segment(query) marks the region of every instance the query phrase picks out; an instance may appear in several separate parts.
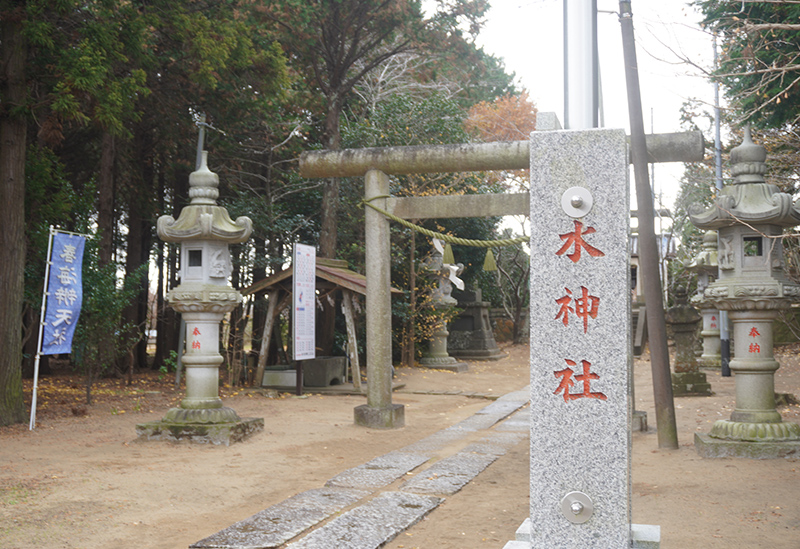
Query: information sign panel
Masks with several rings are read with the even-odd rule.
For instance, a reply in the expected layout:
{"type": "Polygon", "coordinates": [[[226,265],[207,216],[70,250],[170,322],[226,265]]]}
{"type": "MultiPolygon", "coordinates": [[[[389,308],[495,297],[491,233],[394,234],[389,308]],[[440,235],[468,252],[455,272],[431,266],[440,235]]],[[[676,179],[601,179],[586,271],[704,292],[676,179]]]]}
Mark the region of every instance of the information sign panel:
{"type": "Polygon", "coordinates": [[[294,360],[307,360],[316,358],[315,351],[315,306],[316,302],[315,287],[316,253],[315,247],[302,244],[294,244],[293,251],[293,316],[292,314],[294,360]]]}

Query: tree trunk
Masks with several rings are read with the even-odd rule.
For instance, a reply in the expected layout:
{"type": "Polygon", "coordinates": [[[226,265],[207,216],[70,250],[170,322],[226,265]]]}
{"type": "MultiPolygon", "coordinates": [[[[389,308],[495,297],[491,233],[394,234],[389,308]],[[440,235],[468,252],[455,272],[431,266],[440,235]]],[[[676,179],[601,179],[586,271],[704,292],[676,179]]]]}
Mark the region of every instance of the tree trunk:
{"type": "MultiPolygon", "coordinates": [[[[324,182],[321,210],[321,222],[319,244],[319,256],[323,258],[336,258],[338,224],[339,182],[338,178],[330,178],[324,182]]],[[[336,308],[326,300],[322,300],[322,306],[316,328],[316,346],[323,357],[333,355],[336,308]]],[[[329,98],[328,110],[325,123],[325,137],[326,145],[329,150],[338,150],[340,146],[340,131],[339,120],[341,113],[341,102],[337,95],[329,98]]]]}
{"type": "Polygon", "coordinates": [[[114,179],[115,137],[106,131],[102,135],[101,149],[100,170],[98,182],[98,224],[99,240],[98,263],[102,267],[112,262],[113,255],[114,199],[114,179]]]}
{"type": "Polygon", "coordinates": [[[164,289],[163,284],[165,268],[164,267],[164,250],[165,244],[162,240],[158,242],[156,258],[157,264],[157,285],[153,312],[155,316],[155,321],[152,325],[156,332],[155,347],[155,352],[152,367],[154,370],[158,370],[164,365],[164,361],[167,355],[166,342],[165,316],[164,313],[164,289]]]}
{"type": "Polygon", "coordinates": [[[416,241],[416,232],[411,230],[411,240],[409,248],[409,305],[408,318],[406,322],[406,327],[404,331],[404,337],[402,353],[402,362],[405,367],[411,367],[414,365],[415,353],[415,340],[416,336],[415,332],[416,314],[416,272],[415,263],[416,241]]]}
{"type": "MultiPolygon", "coordinates": [[[[263,299],[255,298],[253,307],[252,334],[251,354],[258,356],[257,349],[261,348],[261,339],[264,333],[264,328],[267,316],[266,304],[263,299]]],[[[267,243],[265,238],[255,234],[252,236],[256,260],[252,263],[251,274],[253,283],[257,282],[266,278],[267,274],[266,260],[267,256],[267,243]]],[[[267,167],[262,170],[262,174],[264,178],[263,192],[268,204],[271,199],[270,191],[271,183],[271,173],[268,167],[271,163],[271,154],[267,154],[267,167]]]]}
{"type": "MultiPolygon", "coordinates": [[[[32,307],[25,307],[23,314],[23,331],[26,333],[22,340],[23,350],[22,375],[24,379],[31,379],[34,374],[34,369],[35,355],[37,351],[38,341],[38,332],[40,313],[40,309],[36,309],[32,307]],[[36,334],[29,334],[35,330],[36,334]]],[[[43,361],[40,360],[40,372],[42,372],[42,365],[43,361]]],[[[45,355],[40,358],[46,358],[49,355],[45,355]]]]}
{"type": "Polygon", "coordinates": [[[516,345],[521,342],[522,326],[522,303],[518,300],[514,308],[514,314],[512,332],[512,343],[516,345]]]}
{"type": "MultiPolygon", "coordinates": [[[[0,115],[0,309],[0,388],[0,426],[24,421],[25,414],[22,383],[22,317],[24,286],[24,273],[26,252],[24,199],[25,195],[25,153],[27,138],[27,124],[23,115],[12,113],[15,108],[22,108],[26,101],[25,67],[27,48],[21,21],[10,16],[11,12],[6,10],[0,24],[0,42],[2,46],[2,76],[0,80],[0,95],[3,99],[3,108],[0,115]]],[[[3,2],[3,10],[9,7],[3,2]]]]}
{"type": "MultiPolygon", "coordinates": [[[[335,178],[331,178],[325,181],[323,191],[323,198],[321,208],[319,251],[320,258],[335,258],[337,239],[338,224],[339,180],[335,178]]],[[[342,109],[341,100],[336,96],[331,96],[329,100],[325,123],[325,143],[328,150],[339,150],[341,142],[339,121],[342,109]]]]}
{"type": "MultiPolygon", "coordinates": [[[[164,357],[169,356],[170,351],[175,350],[179,359],[184,353],[184,335],[180,330],[181,322],[180,315],[172,308],[164,304],[163,291],[159,294],[161,306],[159,310],[163,315],[163,323],[159,328],[164,328],[164,357]]],[[[183,204],[188,197],[188,179],[191,169],[180,167],[174,173],[174,188],[172,195],[175,201],[171,213],[167,211],[166,207],[162,207],[162,213],[171,215],[177,219],[183,204]]],[[[179,273],[178,264],[179,246],[175,245],[171,246],[164,245],[166,256],[167,271],[165,277],[167,281],[167,290],[175,288],[179,282],[179,273]]],[[[164,196],[167,192],[162,192],[160,196],[164,196]]],[[[178,381],[179,376],[175,375],[178,381]]]]}
{"type": "MultiPolygon", "coordinates": [[[[157,285],[154,310],[155,320],[153,326],[156,331],[155,354],[152,366],[154,370],[159,370],[164,364],[165,359],[167,355],[166,342],[167,342],[166,335],[164,288],[165,262],[165,242],[159,239],[157,242],[156,260],[157,264],[157,285]]],[[[164,213],[164,203],[165,181],[163,157],[159,159],[160,168],[158,179],[158,204],[160,213],[164,213]]]]}
{"type": "MultiPolygon", "coordinates": [[[[144,236],[142,228],[142,221],[138,198],[134,197],[129,200],[128,228],[125,271],[126,269],[126,277],[131,277],[140,265],[144,236]]],[[[141,291],[132,302],[127,305],[123,311],[121,317],[121,324],[128,327],[122,332],[123,336],[120,344],[125,348],[131,349],[134,364],[134,368],[140,368],[144,365],[138,362],[138,353],[136,340],[140,332],[144,328],[140,314],[139,303],[141,299],[141,291]]],[[[127,352],[124,357],[118,357],[117,366],[118,373],[123,373],[129,366],[129,357],[127,352]]]]}

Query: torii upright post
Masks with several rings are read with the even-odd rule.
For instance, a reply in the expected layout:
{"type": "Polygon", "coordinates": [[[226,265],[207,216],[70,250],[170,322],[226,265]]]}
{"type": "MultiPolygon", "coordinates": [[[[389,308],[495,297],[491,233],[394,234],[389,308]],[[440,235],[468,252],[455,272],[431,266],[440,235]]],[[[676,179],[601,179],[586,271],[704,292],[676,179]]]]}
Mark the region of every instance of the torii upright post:
{"type": "MultiPolygon", "coordinates": [[[[404,407],[400,404],[393,404],[391,396],[392,371],[391,364],[391,329],[390,264],[388,260],[390,251],[389,220],[371,208],[365,207],[366,278],[371,282],[366,285],[367,317],[366,327],[367,377],[367,404],[354,408],[355,424],[368,427],[387,429],[404,427],[404,407]]],[[[385,208],[389,190],[389,180],[386,174],[377,170],[369,170],[365,176],[365,201],[371,201],[378,207],[385,208]]]]}

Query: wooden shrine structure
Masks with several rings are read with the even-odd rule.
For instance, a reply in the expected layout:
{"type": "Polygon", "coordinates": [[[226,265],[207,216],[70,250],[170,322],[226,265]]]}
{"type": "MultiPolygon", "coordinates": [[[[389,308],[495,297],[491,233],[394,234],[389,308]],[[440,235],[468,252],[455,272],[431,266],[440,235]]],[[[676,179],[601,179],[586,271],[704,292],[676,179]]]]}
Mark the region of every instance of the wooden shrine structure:
{"type": "MultiPolygon", "coordinates": [[[[341,292],[341,307],[346,322],[348,342],[348,357],[350,365],[350,372],[355,390],[361,390],[361,379],[358,352],[355,318],[355,304],[356,294],[366,296],[366,277],[347,268],[347,262],[343,260],[328,259],[317,257],[316,262],[316,287],[318,299],[335,299],[336,292],[341,292]]],[[[265,371],[270,341],[278,315],[286,308],[291,306],[293,267],[291,266],[284,270],[252,284],[241,290],[242,296],[257,295],[266,295],[268,300],[268,309],[259,353],[255,380],[262,380],[265,371]]],[[[392,294],[403,294],[399,289],[391,288],[392,294]]]]}

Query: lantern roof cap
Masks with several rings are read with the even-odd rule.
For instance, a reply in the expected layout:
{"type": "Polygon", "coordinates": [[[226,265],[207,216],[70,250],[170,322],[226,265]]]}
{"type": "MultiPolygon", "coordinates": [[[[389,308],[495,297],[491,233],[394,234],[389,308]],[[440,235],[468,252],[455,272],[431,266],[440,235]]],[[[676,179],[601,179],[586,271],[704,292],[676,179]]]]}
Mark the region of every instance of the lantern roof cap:
{"type": "Polygon", "coordinates": [[[203,151],[200,167],[189,175],[190,188],[189,193],[191,200],[189,204],[183,208],[177,220],[167,215],[160,217],[157,222],[157,231],[160,238],[168,242],[181,242],[193,240],[215,240],[230,243],[240,243],[248,240],[252,231],[252,222],[248,217],[242,216],[233,221],[224,207],[217,205],[219,176],[207,167],[207,151],[203,151]]]}
{"type": "Polygon", "coordinates": [[[788,227],[800,224],[800,210],[795,206],[791,195],[781,192],[776,185],[766,182],[764,178],[766,171],[766,149],[752,141],[750,128],[746,126],[742,143],[731,151],[731,170],[734,180],[720,191],[711,208],[704,211],[696,205],[689,208],[691,221],[697,227],[703,229],[721,229],[741,224],[757,225],[773,225],[788,227]]]}
{"type": "Polygon", "coordinates": [[[731,150],[730,155],[731,171],[734,178],[734,184],[757,183],[763,183],[767,165],[766,166],[767,153],[765,147],[752,141],[750,125],[744,128],[744,134],[742,143],[731,150]]]}

